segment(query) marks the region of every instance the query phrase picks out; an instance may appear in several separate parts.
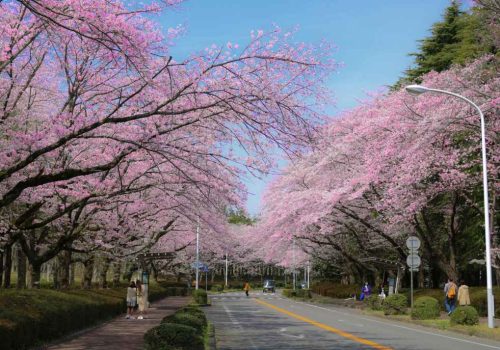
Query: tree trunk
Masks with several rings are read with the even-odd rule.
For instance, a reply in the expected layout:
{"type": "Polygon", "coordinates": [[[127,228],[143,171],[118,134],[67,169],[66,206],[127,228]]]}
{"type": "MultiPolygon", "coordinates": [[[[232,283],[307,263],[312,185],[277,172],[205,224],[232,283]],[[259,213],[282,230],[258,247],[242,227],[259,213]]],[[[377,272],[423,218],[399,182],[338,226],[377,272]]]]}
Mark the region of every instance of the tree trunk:
{"type": "Polygon", "coordinates": [[[83,262],[84,266],[84,272],[83,276],[82,287],[85,289],[90,289],[92,284],[92,280],[94,265],[94,261],[93,257],[91,257],[83,262]]]}
{"type": "Polygon", "coordinates": [[[113,286],[119,286],[120,282],[121,268],[121,261],[115,261],[113,265],[113,286]]]}
{"type": "Polygon", "coordinates": [[[4,288],[10,288],[11,286],[11,280],[12,260],[12,245],[8,245],[5,249],[5,262],[3,271],[5,275],[4,280],[4,288]]]}
{"type": "Polygon", "coordinates": [[[75,281],[76,265],[75,263],[72,263],[70,269],[70,273],[69,284],[70,286],[75,285],[75,281]]]}
{"type": "Polygon", "coordinates": [[[59,264],[60,288],[63,289],[68,289],[70,284],[70,276],[71,258],[72,254],[71,251],[63,251],[58,257],[59,264]]]}
{"type": "Polygon", "coordinates": [[[30,264],[30,273],[31,277],[30,279],[29,288],[35,288],[39,289],[40,287],[41,268],[41,264],[30,264]]]}
{"type": "Polygon", "coordinates": [[[20,247],[17,251],[17,287],[18,289],[22,289],[26,288],[26,282],[27,264],[26,257],[24,253],[20,247]]]}
{"type": "Polygon", "coordinates": [[[53,288],[55,289],[59,289],[60,287],[60,279],[61,275],[60,270],[60,262],[58,258],[56,258],[52,260],[53,262],[52,270],[53,280],[53,288]]]}
{"type": "Polygon", "coordinates": [[[425,278],[423,265],[422,267],[421,265],[418,274],[418,287],[419,289],[423,289],[425,286],[424,287],[425,278]]]}
{"type": "Polygon", "coordinates": [[[4,253],[2,252],[0,252],[0,288],[3,284],[3,280],[4,262],[4,253]]]}
{"type": "Polygon", "coordinates": [[[110,264],[109,259],[104,259],[102,266],[100,270],[99,277],[99,287],[102,288],[106,288],[108,287],[107,282],[107,273],[109,269],[110,264]]]}

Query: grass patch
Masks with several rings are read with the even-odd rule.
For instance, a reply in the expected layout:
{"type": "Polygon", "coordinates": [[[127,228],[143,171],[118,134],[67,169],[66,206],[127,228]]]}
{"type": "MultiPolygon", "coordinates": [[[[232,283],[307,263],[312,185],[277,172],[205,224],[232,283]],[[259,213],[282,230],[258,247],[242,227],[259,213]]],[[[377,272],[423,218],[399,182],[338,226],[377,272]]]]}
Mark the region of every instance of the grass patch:
{"type": "Polygon", "coordinates": [[[363,310],[363,314],[403,322],[420,325],[425,327],[456,332],[462,334],[495,340],[500,341],[500,328],[491,329],[484,323],[472,326],[460,325],[452,325],[449,318],[443,319],[417,320],[412,320],[410,315],[384,315],[383,311],[377,311],[369,309],[363,310]]]}
{"type": "Polygon", "coordinates": [[[214,349],[212,347],[211,340],[214,333],[214,327],[212,323],[211,322],[207,322],[207,326],[204,332],[203,338],[205,350],[210,350],[214,349]]]}

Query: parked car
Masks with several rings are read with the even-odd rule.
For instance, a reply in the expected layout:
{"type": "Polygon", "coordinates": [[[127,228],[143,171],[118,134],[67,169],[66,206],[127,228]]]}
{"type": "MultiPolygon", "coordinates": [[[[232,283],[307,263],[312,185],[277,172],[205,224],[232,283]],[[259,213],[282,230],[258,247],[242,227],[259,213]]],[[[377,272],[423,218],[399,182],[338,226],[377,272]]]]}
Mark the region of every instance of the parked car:
{"type": "Polygon", "coordinates": [[[275,293],[275,281],[273,280],[265,280],[263,286],[263,293],[270,292],[275,293]]]}

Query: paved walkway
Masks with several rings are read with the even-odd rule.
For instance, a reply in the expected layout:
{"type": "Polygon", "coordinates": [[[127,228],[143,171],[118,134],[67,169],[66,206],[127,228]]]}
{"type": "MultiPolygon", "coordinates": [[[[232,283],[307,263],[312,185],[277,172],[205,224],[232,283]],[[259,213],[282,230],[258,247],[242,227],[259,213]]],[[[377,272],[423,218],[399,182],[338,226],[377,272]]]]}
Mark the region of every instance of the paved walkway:
{"type": "Polygon", "coordinates": [[[176,310],[185,305],[190,301],[191,297],[168,297],[152,304],[151,308],[147,310],[146,319],[142,320],[132,319],[125,319],[123,315],[96,328],[94,328],[67,341],[45,348],[48,350],[85,350],[90,349],[97,350],[142,349],[143,345],[143,336],[146,331],[159,324],[164,317],[175,312],[176,310]]]}

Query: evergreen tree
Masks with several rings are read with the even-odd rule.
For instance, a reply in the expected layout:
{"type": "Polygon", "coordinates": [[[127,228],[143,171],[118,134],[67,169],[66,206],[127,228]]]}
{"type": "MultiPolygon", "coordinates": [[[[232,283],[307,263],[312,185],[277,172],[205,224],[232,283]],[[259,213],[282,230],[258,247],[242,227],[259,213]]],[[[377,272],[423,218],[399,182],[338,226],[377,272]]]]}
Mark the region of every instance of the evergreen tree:
{"type": "Polygon", "coordinates": [[[460,2],[456,1],[452,1],[451,5],[446,9],[442,21],[434,24],[431,30],[431,36],[420,41],[419,52],[410,54],[415,57],[415,66],[405,71],[405,76],[395,84],[394,89],[397,89],[403,85],[415,82],[420,82],[420,78],[425,74],[431,71],[436,71],[440,72],[449,69],[452,64],[463,64],[486,53],[496,53],[497,49],[497,43],[496,34],[491,31],[488,18],[491,18],[492,8],[484,6],[480,7],[474,7],[469,14],[460,10],[460,2]]]}

